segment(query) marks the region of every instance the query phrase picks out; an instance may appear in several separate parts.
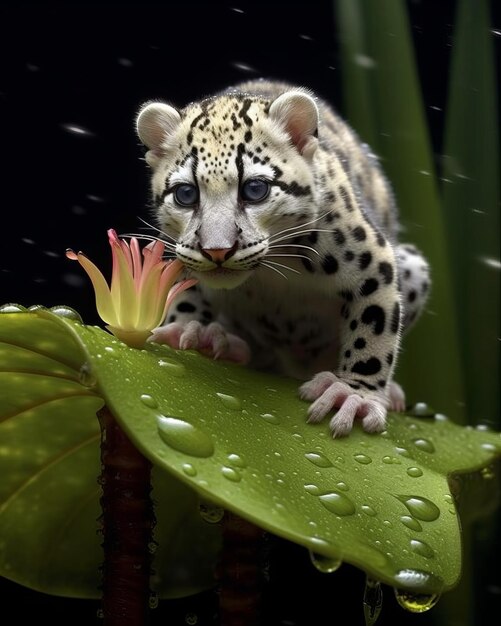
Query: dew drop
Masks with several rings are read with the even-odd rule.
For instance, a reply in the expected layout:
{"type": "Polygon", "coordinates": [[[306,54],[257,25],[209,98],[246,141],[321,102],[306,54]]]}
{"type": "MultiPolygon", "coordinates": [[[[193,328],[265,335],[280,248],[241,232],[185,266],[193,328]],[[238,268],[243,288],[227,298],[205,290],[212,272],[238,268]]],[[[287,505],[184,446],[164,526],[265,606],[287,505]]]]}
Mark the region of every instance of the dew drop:
{"type": "Polygon", "coordinates": [[[84,363],[81,367],[79,371],[78,380],[79,378],[79,383],[88,388],[93,388],[97,382],[95,377],[92,371],[90,364],[84,363]]]}
{"type": "Polygon", "coordinates": [[[10,303],[0,306],[0,313],[16,313],[25,312],[27,311],[26,307],[23,306],[18,304],[13,303],[10,303]]]}
{"type": "MultiPolygon", "coordinates": [[[[429,590],[433,589],[438,592],[440,592],[445,584],[441,578],[431,573],[419,570],[411,569],[404,569],[398,571],[394,576],[397,587],[401,585],[406,588],[406,591],[399,589],[397,591],[403,594],[409,593],[411,595],[421,596],[421,595],[430,597],[429,590]],[[422,592],[426,590],[426,594],[422,592]]],[[[417,612],[422,612],[418,610],[417,612]]]]}
{"type": "Polygon", "coordinates": [[[406,448],[400,447],[396,447],[395,449],[398,454],[405,457],[409,457],[411,456],[409,452],[406,448]]]}
{"type": "Polygon", "coordinates": [[[364,454],[356,454],[355,453],[354,458],[358,463],[365,465],[372,463],[372,458],[364,454]]]}
{"type": "Polygon", "coordinates": [[[324,507],[331,512],[339,516],[345,516],[352,515],[355,511],[355,507],[352,501],[344,494],[335,492],[331,492],[318,497],[324,507]]]}
{"type": "Polygon", "coordinates": [[[318,495],[320,494],[320,490],[318,486],[314,484],[307,484],[303,486],[305,487],[304,488],[307,492],[308,493],[314,495],[318,495]]]}
{"type": "Polygon", "coordinates": [[[498,449],[496,445],[491,443],[482,443],[481,446],[482,449],[490,452],[494,452],[498,449]]]}
{"type": "Polygon", "coordinates": [[[432,502],[426,498],[418,496],[397,496],[400,501],[402,501],[413,517],[423,521],[434,521],[440,516],[440,509],[432,502]]]}
{"type": "Polygon", "coordinates": [[[426,439],[422,438],[417,438],[412,440],[413,444],[419,449],[426,452],[431,453],[435,452],[435,448],[433,443],[430,441],[426,439]]]}
{"type": "Polygon", "coordinates": [[[166,359],[159,359],[158,364],[161,368],[165,370],[171,375],[179,377],[184,376],[186,372],[186,368],[183,364],[165,360],[166,359]]]}
{"type": "Polygon", "coordinates": [[[74,309],[68,306],[64,305],[58,305],[49,308],[49,310],[57,316],[76,321],[83,324],[83,321],[79,313],[74,309]]]}
{"type": "Polygon", "coordinates": [[[480,474],[483,479],[486,480],[490,480],[494,478],[495,478],[495,472],[492,466],[486,466],[480,470],[480,474]]]}
{"type": "Polygon", "coordinates": [[[344,491],[349,491],[349,487],[346,483],[341,481],[336,484],[336,486],[339,490],[344,491]]]}
{"type": "Polygon", "coordinates": [[[227,456],[228,463],[232,466],[238,468],[242,468],[246,467],[246,463],[239,454],[231,453],[227,456]]]}
{"type": "Polygon", "coordinates": [[[416,467],[408,467],[406,471],[409,476],[412,477],[420,477],[423,475],[423,471],[420,468],[416,467]]]}
{"type": "Polygon", "coordinates": [[[363,599],[363,605],[365,621],[366,626],[373,626],[376,622],[381,612],[383,600],[383,594],[380,582],[367,577],[366,580],[363,599]]]}
{"type": "Polygon", "coordinates": [[[195,467],[191,464],[189,463],[183,463],[182,468],[183,472],[188,476],[193,477],[197,475],[197,471],[195,467]]]}
{"type": "Polygon", "coordinates": [[[400,606],[408,611],[415,613],[422,613],[434,607],[437,603],[440,597],[440,594],[417,594],[400,589],[394,589],[396,599],[400,606]]]}
{"type": "Polygon", "coordinates": [[[435,411],[425,402],[418,402],[408,410],[406,414],[418,417],[432,417],[435,415],[435,411]]]}
{"type": "Polygon", "coordinates": [[[317,570],[323,573],[332,573],[336,571],[342,564],[342,560],[338,558],[328,557],[324,556],[311,550],[309,552],[310,560],[317,570]]]}
{"type": "Polygon", "coordinates": [[[241,410],[241,401],[238,397],[226,394],[220,393],[215,393],[219,398],[225,407],[234,410],[241,410]]]}
{"type": "Polygon", "coordinates": [[[434,558],[434,552],[432,548],[428,544],[421,540],[411,539],[410,543],[412,551],[421,556],[428,558],[434,558]]]}
{"type": "Polygon", "coordinates": [[[199,511],[201,518],[208,523],[213,524],[217,524],[223,519],[224,515],[224,509],[210,502],[201,500],[199,503],[199,511]]]}
{"type": "Polygon", "coordinates": [[[417,520],[413,517],[406,515],[400,517],[400,521],[408,528],[415,531],[419,532],[422,531],[422,527],[418,520],[417,520]]]}
{"type": "Polygon", "coordinates": [[[182,453],[197,457],[205,458],[211,456],[214,451],[214,445],[210,437],[193,425],[181,419],[161,415],[157,417],[158,432],[163,441],[172,448],[182,453]]]}
{"type": "Polygon", "coordinates": [[[365,505],[365,504],[361,506],[361,508],[362,512],[371,517],[373,517],[377,515],[377,513],[375,509],[369,505],[365,505]]]}
{"type": "Polygon", "coordinates": [[[304,438],[301,434],[297,433],[294,433],[292,436],[296,441],[302,444],[306,443],[304,438]]]}
{"type": "Polygon", "coordinates": [[[151,609],[155,609],[158,607],[159,603],[159,598],[157,593],[155,592],[151,592],[149,598],[149,608],[151,609]]]}
{"type": "Polygon", "coordinates": [[[271,424],[277,425],[281,423],[281,419],[277,416],[270,413],[264,413],[259,416],[267,422],[271,424]]]}
{"type": "Polygon", "coordinates": [[[158,407],[158,403],[156,399],[152,396],[149,394],[142,394],[140,397],[141,402],[146,406],[151,409],[155,409],[158,407]]]}
{"type": "Polygon", "coordinates": [[[333,465],[329,458],[322,453],[310,452],[305,454],[306,459],[307,459],[312,463],[317,466],[323,468],[332,467],[333,465]]]}
{"type": "Polygon", "coordinates": [[[234,468],[226,466],[222,466],[221,471],[222,475],[227,479],[233,482],[240,482],[241,478],[241,475],[234,468]]]}

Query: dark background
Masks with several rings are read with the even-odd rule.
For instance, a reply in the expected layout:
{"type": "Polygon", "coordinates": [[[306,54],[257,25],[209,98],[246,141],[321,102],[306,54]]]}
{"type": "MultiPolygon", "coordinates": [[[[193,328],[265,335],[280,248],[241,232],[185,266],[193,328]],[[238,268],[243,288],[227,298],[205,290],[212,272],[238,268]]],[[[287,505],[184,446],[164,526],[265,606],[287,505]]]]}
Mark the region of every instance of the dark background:
{"type": "MultiPolygon", "coordinates": [[[[139,217],[150,219],[148,175],[141,147],[134,133],[134,119],[139,106],[148,99],[162,99],[181,105],[248,77],[269,76],[308,86],[333,103],[343,114],[336,29],[331,0],[296,3],[235,3],[92,4],[78,5],[1,4],[0,9],[0,88],[1,188],[0,301],[50,306],[63,303],[75,307],[87,323],[97,323],[92,290],[81,268],[64,257],[66,247],[82,250],[102,268],[110,265],[106,229],[113,227],[120,233],[142,230],[139,217]]],[[[349,565],[330,577],[314,571],[304,550],[278,541],[272,563],[272,583],[267,595],[270,626],[308,626],[339,623],[363,624],[362,598],[364,575],[349,565]]],[[[435,153],[440,156],[443,114],[455,2],[451,1],[417,0],[408,3],[426,109],[435,153]]],[[[15,615],[12,624],[35,617],[52,625],[97,623],[95,602],[51,598],[3,580],[0,589],[5,594],[1,611],[12,605],[15,615]]],[[[163,603],[153,614],[153,623],[185,624],[186,614],[197,614],[198,626],[210,625],[215,608],[215,594],[209,593],[196,598],[163,603]]],[[[388,588],[380,623],[431,624],[431,615],[407,615],[396,604],[388,588]]],[[[479,599],[486,613],[490,597],[479,599]]]]}

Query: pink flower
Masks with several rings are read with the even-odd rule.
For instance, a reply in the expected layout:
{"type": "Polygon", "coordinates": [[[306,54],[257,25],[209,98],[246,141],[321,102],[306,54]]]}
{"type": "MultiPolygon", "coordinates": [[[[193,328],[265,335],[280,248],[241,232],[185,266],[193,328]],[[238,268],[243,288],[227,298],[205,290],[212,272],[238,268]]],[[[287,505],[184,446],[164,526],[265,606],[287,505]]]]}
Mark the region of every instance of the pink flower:
{"type": "Polygon", "coordinates": [[[82,252],[76,253],[69,248],[65,255],[72,260],[77,260],[87,273],[91,280],[94,288],[98,313],[110,331],[120,340],[133,347],[142,347],[154,328],[162,322],[174,297],[197,282],[194,278],[175,283],[184,266],[179,260],[163,261],[164,245],[161,241],[155,241],[142,249],[142,257],[138,240],[132,236],[129,243],[119,238],[114,230],[110,228],[108,235],[112,251],[113,262],[111,284],[110,288],[100,270],[82,252]]]}

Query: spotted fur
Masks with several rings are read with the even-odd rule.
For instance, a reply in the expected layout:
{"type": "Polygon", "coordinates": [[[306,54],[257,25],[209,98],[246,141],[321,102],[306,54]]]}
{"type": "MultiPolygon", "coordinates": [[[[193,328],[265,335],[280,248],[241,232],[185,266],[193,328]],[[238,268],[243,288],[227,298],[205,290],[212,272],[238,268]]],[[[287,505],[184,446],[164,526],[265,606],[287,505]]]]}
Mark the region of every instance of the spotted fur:
{"type": "Polygon", "coordinates": [[[162,236],[200,284],[180,296],[164,326],[156,331],[155,339],[179,348],[196,348],[208,354],[239,361],[308,381],[299,388],[302,397],[312,402],[308,413],[310,421],[318,421],[337,408],[330,425],[334,435],[348,434],[356,417],[367,431],[383,430],[387,408],[403,409],[403,395],[392,381],[401,335],[422,312],[430,284],[428,264],[414,246],[397,244],[399,223],[393,193],[376,158],[349,126],[323,101],[305,89],[271,81],[252,81],[179,109],[163,103],[148,103],[141,109],[136,123],[139,136],[148,149],[146,160],[153,170],[152,185],[156,217],[162,236]]]}

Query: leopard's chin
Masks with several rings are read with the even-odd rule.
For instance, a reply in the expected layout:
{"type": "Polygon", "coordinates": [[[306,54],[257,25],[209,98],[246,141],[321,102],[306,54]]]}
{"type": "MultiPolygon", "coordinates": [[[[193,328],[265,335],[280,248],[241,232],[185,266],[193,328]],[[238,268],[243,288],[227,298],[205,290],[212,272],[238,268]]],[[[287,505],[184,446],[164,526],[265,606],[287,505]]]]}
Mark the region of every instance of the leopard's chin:
{"type": "Polygon", "coordinates": [[[225,289],[230,290],[238,287],[244,283],[251,275],[253,271],[247,270],[233,270],[222,267],[212,270],[192,272],[193,277],[197,278],[201,284],[213,289],[225,289]]]}

